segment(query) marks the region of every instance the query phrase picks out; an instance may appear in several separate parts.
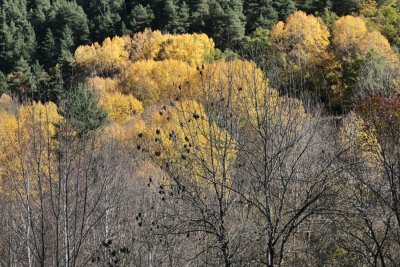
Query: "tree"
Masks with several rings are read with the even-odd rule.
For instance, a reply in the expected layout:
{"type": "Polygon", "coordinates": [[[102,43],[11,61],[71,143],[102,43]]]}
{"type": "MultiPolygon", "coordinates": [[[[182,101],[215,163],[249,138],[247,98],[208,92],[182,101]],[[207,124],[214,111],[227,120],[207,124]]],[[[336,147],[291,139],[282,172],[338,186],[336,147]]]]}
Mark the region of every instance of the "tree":
{"type": "MultiPolygon", "coordinates": [[[[235,252],[233,248],[233,240],[229,233],[231,229],[227,221],[231,213],[235,200],[229,188],[233,181],[234,170],[233,168],[236,154],[234,141],[227,131],[221,129],[206,115],[205,108],[193,101],[176,102],[173,107],[166,108],[165,116],[157,112],[154,116],[155,124],[145,132],[146,143],[140,143],[149,151],[148,157],[159,164],[162,169],[168,174],[168,182],[160,186],[163,191],[168,194],[163,201],[168,202],[175,199],[180,205],[181,212],[175,218],[166,213],[161,215],[171,219],[165,221],[163,227],[169,231],[160,231],[159,235],[185,235],[189,237],[192,232],[193,235],[204,234],[211,238],[211,243],[204,246],[207,250],[215,250],[211,247],[216,247],[215,255],[219,258],[210,260],[228,267],[232,265],[235,252]],[[178,229],[174,224],[179,224],[178,229]]],[[[176,212],[174,208],[171,212],[176,212]]]]}
{"type": "Polygon", "coordinates": [[[130,40],[129,38],[122,38],[117,36],[111,39],[106,38],[101,45],[97,43],[90,45],[81,46],[77,48],[74,55],[75,63],[80,66],[88,70],[93,73],[99,72],[104,74],[109,75],[121,69],[126,66],[129,55],[128,51],[126,49],[130,40]]]}
{"type": "Polygon", "coordinates": [[[308,64],[317,62],[323,58],[329,43],[330,33],[322,20],[311,15],[307,15],[300,10],[287,18],[286,23],[280,22],[274,26],[271,32],[271,39],[277,48],[285,53],[288,61],[292,61],[293,64],[308,64]]]}
{"type": "Polygon", "coordinates": [[[184,33],[188,31],[190,26],[191,22],[190,10],[185,1],[183,1],[180,6],[179,9],[178,14],[180,21],[180,27],[179,27],[177,32],[180,33],[184,33]]]}
{"type": "Polygon", "coordinates": [[[6,93],[8,89],[8,87],[6,77],[3,73],[3,72],[0,71],[0,95],[6,93]]]}
{"type": "Polygon", "coordinates": [[[132,94],[146,106],[169,100],[172,100],[181,95],[181,91],[185,90],[190,97],[190,90],[192,89],[189,82],[190,81],[195,70],[193,66],[191,67],[186,63],[182,61],[170,59],[166,59],[162,61],[154,61],[150,60],[144,61],[138,61],[131,64],[123,74],[121,85],[123,89],[123,92],[132,94]]]}
{"type": "Polygon", "coordinates": [[[359,10],[360,3],[363,1],[359,0],[341,1],[339,0],[331,0],[332,4],[332,9],[335,13],[339,15],[339,16],[348,15],[359,10]]]}
{"type": "Polygon", "coordinates": [[[165,29],[169,32],[173,34],[177,33],[178,30],[180,26],[180,20],[178,12],[178,8],[175,5],[173,0],[167,0],[165,3],[164,10],[165,24],[165,29]]]}
{"type": "Polygon", "coordinates": [[[28,20],[26,6],[23,2],[19,3],[12,3],[7,1],[3,3],[0,16],[0,59],[2,62],[1,70],[7,73],[11,71],[15,67],[15,63],[22,57],[30,62],[34,55],[36,48],[36,36],[33,28],[31,24],[28,20]]]}
{"type": "Polygon", "coordinates": [[[57,55],[56,44],[53,34],[50,28],[47,28],[46,33],[44,37],[44,39],[41,45],[40,53],[41,54],[37,56],[40,58],[40,62],[48,69],[54,66],[55,65],[56,55],[57,55]]]}
{"type": "Polygon", "coordinates": [[[193,11],[192,16],[191,31],[196,32],[205,32],[206,28],[206,25],[208,25],[207,21],[210,13],[210,8],[209,1],[205,0],[197,0],[194,5],[192,9],[193,11]]]}
{"type": "Polygon", "coordinates": [[[326,8],[330,8],[331,3],[330,2],[329,0],[328,1],[326,0],[321,1],[317,0],[297,0],[296,3],[297,8],[309,14],[310,13],[314,14],[317,12],[321,12],[326,8]]]}
{"type": "Polygon", "coordinates": [[[34,76],[32,72],[31,67],[25,59],[21,57],[19,61],[17,62],[15,67],[11,73],[7,77],[8,85],[10,92],[22,99],[20,100],[25,100],[31,96],[37,94],[37,89],[35,83],[34,76]]]}
{"type": "Polygon", "coordinates": [[[108,112],[108,118],[113,121],[119,122],[123,122],[131,118],[132,115],[143,113],[143,108],[142,103],[135,98],[131,95],[124,95],[118,92],[111,95],[106,95],[100,99],[99,106],[108,112]]]}
{"type": "Polygon", "coordinates": [[[225,32],[225,23],[227,19],[227,17],[224,10],[219,2],[214,0],[215,1],[211,1],[210,6],[209,22],[208,27],[209,28],[207,32],[208,33],[213,37],[217,45],[222,47],[223,49],[227,43],[228,43],[226,37],[228,37],[224,34],[225,32]]]}
{"type": "Polygon", "coordinates": [[[96,94],[81,83],[71,94],[67,100],[63,109],[62,115],[68,120],[73,130],[77,133],[79,137],[85,137],[91,132],[95,130],[103,125],[107,122],[107,112],[98,106],[98,102],[99,100],[96,94]]]}
{"type": "Polygon", "coordinates": [[[359,50],[358,49],[359,45],[364,38],[368,31],[366,24],[364,20],[360,18],[351,16],[344,16],[337,20],[333,26],[332,35],[332,43],[340,54],[346,60],[351,60],[359,50]]]}
{"type": "Polygon", "coordinates": [[[63,64],[67,64],[71,63],[73,58],[72,55],[72,50],[74,47],[74,42],[72,30],[66,25],[63,29],[62,34],[59,45],[59,55],[57,61],[59,63],[63,64]]]}
{"type": "Polygon", "coordinates": [[[120,34],[119,30],[121,19],[121,18],[118,13],[112,13],[112,12],[108,7],[103,14],[96,16],[93,24],[95,25],[93,28],[94,36],[95,37],[91,39],[98,40],[102,40],[110,36],[114,36],[118,34],[120,34]]]}
{"type": "Polygon", "coordinates": [[[226,33],[226,37],[228,41],[237,42],[241,41],[244,36],[245,32],[246,19],[243,13],[243,4],[241,0],[233,0],[235,1],[231,1],[230,6],[227,8],[226,13],[227,18],[226,33]]]}
{"type": "Polygon", "coordinates": [[[154,19],[154,15],[150,7],[151,6],[146,6],[146,7],[140,4],[138,5],[137,5],[133,8],[129,17],[129,25],[134,33],[142,31],[146,28],[152,27],[151,26],[152,22],[154,19]]]}
{"type": "Polygon", "coordinates": [[[244,13],[247,19],[246,30],[248,34],[252,32],[259,27],[270,29],[278,20],[278,14],[273,5],[273,1],[267,0],[249,0],[244,2],[244,13]]]}
{"type": "Polygon", "coordinates": [[[63,33],[67,27],[71,30],[72,35],[74,44],[83,44],[89,42],[90,38],[90,33],[88,23],[88,19],[82,7],[78,5],[75,1],[59,1],[55,2],[56,16],[54,19],[55,27],[59,30],[59,34],[63,37],[63,33]]]}
{"type": "Polygon", "coordinates": [[[287,18],[293,13],[297,10],[296,9],[294,2],[291,0],[277,0],[279,1],[274,1],[275,6],[275,10],[277,11],[279,19],[282,20],[286,19],[287,18]]]}

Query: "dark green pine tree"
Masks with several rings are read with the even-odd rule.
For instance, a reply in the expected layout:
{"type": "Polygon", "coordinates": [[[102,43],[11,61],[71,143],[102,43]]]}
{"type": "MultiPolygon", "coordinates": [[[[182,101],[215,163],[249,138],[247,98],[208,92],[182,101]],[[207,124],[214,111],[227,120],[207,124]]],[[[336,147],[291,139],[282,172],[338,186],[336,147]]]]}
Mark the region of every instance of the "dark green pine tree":
{"type": "Polygon", "coordinates": [[[350,14],[359,10],[360,5],[362,2],[362,0],[349,0],[345,1],[341,0],[331,0],[332,6],[332,11],[334,11],[337,15],[342,16],[350,14]]]}
{"type": "Polygon", "coordinates": [[[243,13],[243,4],[241,0],[231,0],[226,12],[226,34],[225,32],[226,37],[225,37],[227,41],[237,42],[241,40],[244,36],[245,35],[245,31],[246,19],[243,13]]]}
{"type": "Polygon", "coordinates": [[[108,8],[107,8],[104,14],[96,16],[94,20],[94,27],[92,24],[92,32],[94,35],[92,34],[92,39],[96,41],[102,41],[106,38],[121,34],[120,33],[120,27],[121,19],[118,13],[112,13],[110,9],[108,8]]]}
{"type": "Polygon", "coordinates": [[[55,42],[53,34],[50,28],[47,28],[46,33],[42,42],[40,46],[39,51],[37,56],[40,61],[45,67],[47,69],[48,69],[54,66],[57,54],[57,49],[56,42],[55,42]]]}
{"type": "Polygon", "coordinates": [[[80,84],[71,93],[66,102],[63,109],[61,110],[61,114],[67,119],[71,126],[77,133],[81,137],[85,137],[91,132],[95,130],[108,122],[107,116],[108,116],[107,112],[99,107],[98,103],[99,99],[95,92],[91,90],[84,84],[80,84]]]}
{"type": "Polygon", "coordinates": [[[179,27],[177,31],[180,33],[184,33],[188,31],[190,26],[190,11],[185,1],[183,1],[180,6],[179,9],[178,14],[180,22],[180,23],[179,27]]]}
{"type": "Polygon", "coordinates": [[[34,76],[32,72],[31,68],[28,62],[22,57],[16,62],[14,69],[7,77],[8,83],[8,87],[11,93],[19,97],[21,100],[30,99],[32,95],[36,95],[37,93],[36,89],[34,76]]]}
{"type": "Polygon", "coordinates": [[[37,39],[41,41],[43,39],[44,35],[46,32],[46,28],[49,27],[47,20],[48,15],[51,9],[51,5],[50,0],[33,0],[35,1],[31,1],[31,5],[29,8],[29,20],[31,23],[35,31],[37,39]]]}
{"type": "Polygon", "coordinates": [[[8,74],[14,67],[16,62],[22,57],[28,61],[32,60],[36,51],[36,38],[34,30],[31,24],[27,19],[26,2],[22,1],[17,3],[5,1],[0,12],[0,59],[1,65],[0,70],[8,74]]]}
{"type": "Polygon", "coordinates": [[[120,31],[122,36],[129,35],[133,32],[129,30],[126,26],[125,22],[123,21],[122,20],[121,25],[120,31]]]}
{"type": "Polygon", "coordinates": [[[71,63],[73,61],[73,57],[72,53],[74,46],[74,41],[72,31],[67,24],[63,29],[59,45],[59,53],[57,61],[62,65],[67,64],[67,65],[71,63]]]}
{"type": "Polygon", "coordinates": [[[34,82],[35,94],[34,93],[30,98],[36,101],[48,102],[47,93],[50,78],[48,74],[44,69],[42,65],[41,66],[37,60],[31,67],[31,71],[34,78],[34,82]]]}
{"type": "Polygon", "coordinates": [[[154,14],[150,6],[146,6],[146,7],[140,4],[138,5],[137,5],[133,8],[129,17],[129,24],[130,28],[132,31],[134,33],[142,31],[146,28],[151,26],[152,22],[154,19],[154,14]]]}
{"type": "Polygon", "coordinates": [[[170,33],[177,33],[177,32],[180,27],[180,19],[178,14],[178,10],[173,0],[167,0],[165,1],[164,10],[164,19],[165,17],[164,28],[170,33]]]}
{"type": "Polygon", "coordinates": [[[311,13],[313,14],[317,12],[323,12],[325,8],[329,7],[329,0],[297,0],[296,2],[296,6],[298,9],[303,11],[307,13],[311,13]]]}
{"type": "Polygon", "coordinates": [[[8,86],[6,78],[3,72],[0,71],[0,97],[2,93],[7,93],[8,89],[8,86]]]}
{"type": "Polygon", "coordinates": [[[48,82],[47,91],[46,95],[48,100],[57,103],[64,97],[65,97],[64,92],[64,82],[62,66],[60,64],[56,64],[52,69],[51,67],[49,74],[50,74],[50,78],[48,82]]]}
{"type": "Polygon", "coordinates": [[[88,23],[88,19],[82,7],[78,5],[75,1],[58,1],[54,4],[56,15],[53,22],[52,22],[56,29],[60,30],[56,36],[61,36],[63,30],[65,26],[68,26],[71,30],[73,34],[73,40],[76,45],[86,44],[90,42],[90,35],[88,23]]]}
{"type": "Polygon", "coordinates": [[[296,11],[296,7],[293,1],[294,0],[276,0],[274,1],[275,9],[278,14],[278,19],[283,21],[284,20],[290,15],[296,11]]]}
{"type": "Polygon", "coordinates": [[[222,48],[226,48],[226,28],[227,17],[224,10],[223,9],[218,1],[214,0],[210,3],[210,12],[209,27],[205,27],[209,30],[206,33],[211,36],[212,36],[218,47],[222,48]]]}
{"type": "Polygon", "coordinates": [[[258,28],[263,28],[270,29],[278,20],[278,14],[273,5],[273,0],[247,0],[244,4],[244,13],[247,19],[246,30],[247,34],[250,34],[258,28]]]}
{"type": "Polygon", "coordinates": [[[4,20],[1,22],[0,29],[0,60],[1,64],[0,65],[0,71],[7,73],[12,69],[14,63],[16,51],[12,44],[14,40],[13,35],[13,30],[4,20]]]}
{"type": "Polygon", "coordinates": [[[206,0],[196,0],[191,2],[193,12],[191,18],[191,31],[196,32],[208,32],[206,28],[208,24],[207,22],[209,18],[210,14],[210,9],[209,2],[206,0]]]}
{"type": "Polygon", "coordinates": [[[87,15],[90,22],[89,25],[90,25],[91,35],[92,41],[103,41],[106,37],[110,37],[116,35],[121,35],[122,20],[121,15],[126,16],[125,11],[125,0],[80,0],[79,2],[83,7],[87,15]]]}

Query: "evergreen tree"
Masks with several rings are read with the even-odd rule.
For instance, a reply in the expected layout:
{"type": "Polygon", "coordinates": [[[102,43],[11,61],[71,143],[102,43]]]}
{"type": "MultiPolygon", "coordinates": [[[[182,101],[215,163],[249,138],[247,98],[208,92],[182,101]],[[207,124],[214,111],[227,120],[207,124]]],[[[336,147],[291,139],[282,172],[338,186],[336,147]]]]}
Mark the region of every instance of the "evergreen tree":
{"type": "Polygon", "coordinates": [[[54,65],[56,57],[56,45],[53,34],[50,28],[47,28],[46,33],[44,39],[41,44],[38,57],[39,58],[41,63],[45,66],[46,69],[48,69],[54,65]]]}
{"type": "Polygon", "coordinates": [[[274,1],[275,7],[276,12],[277,10],[279,20],[284,20],[290,15],[296,11],[296,8],[294,3],[293,0],[276,0],[274,1]]]}
{"type": "Polygon", "coordinates": [[[36,90],[34,76],[31,70],[31,68],[27,61],[22,57],[17,61],[13,70],[7,77],[8,87],[12,94],[17,95],[20,99],[24,99],[29,98],[33,95],[37,93],[36,90]]]}
{"type": "Polygon", "coordinates": [[[310,13],[323,12],[325,8],[327,8],[329,4],[330,1],[328,0],[297,0],[296,3],[297,1],[296,5],[298,9],[307,12],[305,13],[310,13]]]}
{"type": "MultiPolygon", "coordinates": [[[[55,3],[56,13],[57,13],[55,19],[54,24],[57,29],[63,30],[65,26],[68,26],[71,30],[73,34],[73,39],[75,44],[85,44],[90,42],[90,35],[88,23],[88,19],[82,7],[78,5],[75,1],[60,1],[55,3]]],[[[59,33],[62,34],[62,31],[59,33]]]]}
{"type": "Polygon", "coordinates": [[[130,28],[134,33],[142,31],[146,28],[151,26],[152,21],[154,20],[154,16],[153,12],[149,6],[144,7],[144,6],[140,4],[138,5],[137,5],[133,8],[129,17],[129,24],[130,28]]]}
{"type": "Polygon", "coordinates": [[[164,8],[165,25],[165,29],[169,31],[171,33],[177,33],[177,31],[180,27],[180,19],[179,17],[177,8],[174,3],[173,0],[166,0],[164,8]]]}
{"type": "Polygon", "coordinates": [[[252,33],[255,30],[260,27],[270,29],[278,20],[278,14],[273,5],[273,0],[246,0],[244,6],[244,12],[246,16],[247,20],[246,30],[248,34],[252,33]]]}
{"type": "Polygon", "coordinates": [[[122,36],[128,35],[132,33],[126,26],[125,22],[122,21],[121,23],[121,27],[120,31],[122,36]]]}
{"type": "Polygon", "coordinates": [[[70,97],[69,97],[64,109],[62,112],[64,116],[68,121],[80,137],[83,137],[105,124],[108,120],[107,119],[107,112],[100,108],[98,104],[99,99],[95,92],[88,89],[86,85],[79,84],[76,89],[72,92],[70,97]]]}
{"type": "Polygon", "coordinates": [[[26,9],[26,1],[21,1],[15,2],[4,1],[0,13],[0,62],[2,62],[1,70],[7,73],[12,70],[18,60],[22,57],[28,61],[32,60],[36,50],[36,38],[35,33],[31,24],[27,19],[28,17],[26,9]]]}
{"type": "Polygon", "coordinates": [[[341,0],[331,0],[332,4],[332,11],[333,11],[340,16],[342,16],[350,14],[359,10],[359,7],[362,2],[362,0],[349,0],[345,1],[341,0]]]}
{"type": "Polygon", "coordinates": [[[187,32],[190,26],[190,11],[185,1],[183,1],[180,6],[178,14],[179,15],[180,23],[178,30],[179,33],[182,33],[187,32]]]}
{"type": "Polygon", "coordinates": [[[50,71],[50,77],[48,83],[46,96],[47,96],[48,101],[51,101],[57,103],[59,102],[61,98],[65,97],[64,94],[64,82],[62,70],[62,66],[60,64],[56,64],[50,71]]]}
{"type": "Polygon", "coordinates": [[[208,26],[209,32],[205,32],[208,34],[213,37],[217,45],[223,48],[225,48],[226,43],[225,42],[225,28],[225,24],[227,17],[223,9],[220,4],[220,3],[215,0],[211,2],[210,7],[210,11],[209,28],[208,26]]]}
{"type": "Polygon", "coordinates": [[[205,32],[205,28],[207,24],[207,21],[209,17],[210,13],[210,8],[209,4],[207,0],[197,0],[192,4],[193,6],[193,13],[191,17],[192,25],[191,24],[192,31],[197,32],[205,32]]]}
{"type": "Polygon", "coordinates": [[[14,61],[16,54],[15,47],[11,44],[13,44],[13,34],[12,30],[8,24],[3,20],[1,25],[0,26],[0,63],[1,61],[0,67],[0,71],[2,71],[6,73],[10,71],[12,69],[14,61]]]}
{"type": "Polygon", "coordinates": [[[43,102],[44,102],[48,101],[47,96],[47,91],[48,83],[50,78],[48,74],[44,69],[42,65],[41,66],[37,60],[31,67],[31,71],[34,78],[34,83],[35,93],[37,94],[32,95],[30,98],[37,101],[39,100],[43,102]]]}
{"type": "Polygon", "coordinates": [[[59,46],[59,53],[58,62],[63,63],[61,64],[73,62],[72,61],[73,59],[72,50],[74,46],[74,42],[71,29],[66,25],[63,30],[59,46]]]}
{"type": "Polygon", "coordinates": [[[119,33],[121,19],[118,13],[112,13],[110,9],[106,9],[105,13],[102,15],[97,16],[94,20],[94,24],[92,26],[93,31],[91,31],[95,34],[93,35],[92,40],[99,41],[101,41],[108,37],[118,35],[119,33]]]}
{"type": "Polygon", "coordinates": [[[230,5],[227,9],[226,15],[227,17],[226,33],[229,40],[235,41],[239,41],[240,40],[244,37],[245,33],[246,18],[243,13],[243,2],[240,0],[232,0],[231,2],[230,0],[230,5]]]}
{"type": "Polygon", "coordinates": [[[36,1],[32,1],[32,7],[28,7],[29,11],[29,15],[30,21],[35,31],[38,40],[42,40],[46,32],[46,28],[49,26],[47,22],[47,14],[49,14],[51,7],[51,5],[50,0],[34,0],[36,1]]]}
{"type": "Polygon", "coordinates": [[[6,93],[8,89],[7,81],[5,75],[0,70],[0,97],[1,95],[1,94],[6,93]]]}

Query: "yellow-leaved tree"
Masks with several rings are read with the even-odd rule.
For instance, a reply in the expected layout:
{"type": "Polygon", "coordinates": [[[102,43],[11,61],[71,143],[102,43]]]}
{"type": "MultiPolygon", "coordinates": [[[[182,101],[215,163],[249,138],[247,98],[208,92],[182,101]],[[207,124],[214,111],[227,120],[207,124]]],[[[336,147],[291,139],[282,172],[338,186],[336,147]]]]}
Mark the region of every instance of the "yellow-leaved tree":
{"type": "Polygon", "coordinates": [[[124,92],[133,94],[136,97],[146,105],[158,102],[159,101],[174,98],[185,89],[189,90],[192,77],[195,72],[195,68],[182,61],[176,60],[167,60],[161,61],[147,60],[145,61],[138,61],[131,64],[122,75],[121,84],[124,92]]]}
{"type": "Polygon", "coordinates": [[[381,57],[385,59],[390,65],[398,64],[399,60],[397,55],[392,48],[388,40],[381,33],[377,31],[373,31],[366,34],[360,44],[360,51],[361,55],[366,56],[371,52],[372,52],[381,57]]]}
{"type": "Polygon", "coordinates": [[[278,22],[273,28],[271,32],[271,39],[274,46],[277,50],[281,52],[286,61],[299,66],[317,63],[327,57],[327,53],[326,50],[330,43],[329,39],[330,33],[323,21],[319,18],[312,15],[308,15],[302,11],[298,11],[289,16],[285,22],[278,22]]]}
{"type": "Polygon", "coordinates": [[[337,20],[333,26],[332,34],[333,36],[332,42],[334,46],[336,51],[342,55],[346,59],[351,59],[359,51],[359,47],[368,31],[365,21],[361,18],[352,16],[344,16],[337,20]]]}
{"type": "Polygon", "coordinates": [[[153,113],[144,133],[140,134],[142,141],[139,145],[149,152],[152,158],[158,162],[174,169],[174,173],[186,172],[187,177],[192,179],[198,186],[207,187],[214,183],[229,183],[233,177],[233,165],[236,159],[236,153],[235,142],[228,132],[219,128],[217,124],[208,117],[203,106],[195,101],[189,100],[176,102],[173,106],[166,107],[162,107],[161,111],[153,113]]]}
{"type": "Polygon", "coordinates": [[[101,72],[111,73],[122,69],[127,63],[129,57],[129,53],[127,47],[130,43],[130,39],[126,37],[123,38],[116,36],[112,38],[106,38],[101,45],[97,42],[91,45],[84,45],[77,48],[75,52],[74,57],[76,64],[94,73],[101,72]]]}
{"type": "Polygon", "coordinates": [[[108,94],[119,92],[119,85],[120,81],[118,80],[113,79],[109,78],[103,78],[98,76],[94,76],[88,80],[88,84],[90,88],[94,89],[99,96],[100,97],[104,96],[108,94]]]}
{"type": "Polygon", "coordinates": [[[204,34],[184,34],[178,35],[162,34],[158,31],[153,31],[146,29],[146,31],[135,34],[132,39],[131,50],[131,58],[133,61],[144,60],[166,60],[171,59],[183,61],[193,66],[200,65],[210,60],[214,52],[215,45],[212,39],[204,34]]]}
{"type": "Polygon", "coordinates": [[[48,176],[54,175],[56,171],[53,167],[52,163],[56,158],[55,153],[54,155],[56,142],[53,137],[56,135],[56,124],[60,122],[62,118],[58,113],[56,104],[50,102],[46,104],[37,103],[33,103],[21,106],[15,114],[11,113],[0,112],[2,119],[0,122],[0,166],[0,176],[6,184],[13,183],[18,183],[28,178],[33,174],[27,171],[29,170],[39,175],[44,174],[48,176]]]}
{"type": "Polygon", "coordinates": [[[101,97],[99,103],[102,108],[108,112],[108,116],[112,121],[119,122],[124,122],[130,119],[133,115],[139,114],[143,112],[143,106],[141,102],[131,95],[125,95],[121,93],[117,92],[117,93],[105,95],[106,96],[101,97]]]}

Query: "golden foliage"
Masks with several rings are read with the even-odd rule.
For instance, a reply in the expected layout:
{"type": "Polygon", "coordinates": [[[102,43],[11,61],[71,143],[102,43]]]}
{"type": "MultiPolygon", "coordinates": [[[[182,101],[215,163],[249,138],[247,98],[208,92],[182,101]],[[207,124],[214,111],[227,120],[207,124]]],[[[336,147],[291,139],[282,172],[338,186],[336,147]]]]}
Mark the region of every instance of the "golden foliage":
{"type": "Polygon", "coordinates": [[[179,92],[179,87],[189,88],[188,84],[195,71],[195,69],[184,62],[176,60],[169,60],[159,61],[147,60],[145,61],[140,61],[132,63],[122,75],[122,85],[124,92],[131,93],[146,105],[158,102],[159,101],[174,98],[179,92]]]}
{"type": "Polygon", "coordinates": [[[11,112],[13,110],[13,106],[14,106],[13,100],[10,96],[6,94],[2,94],[0,98],[0,113],[3,112],[11,112]]]}
{"type": "Polygon", "coordinates": [[[191,65],[200,65],[208,61],[213,53],[215,45],[212,39],[210,39],[206,34],[184,34],[178,35],[162,34],[158,31],[152,31],[146,28],[145,32],[136,33],[132,39],[131,57],[133,61],[144,60],[179,60],[187,63],[191,65]]]}
{"type": "Polygon", "coordinates": [[[108,139],[114,139],[120,142],[123,147],[128,148],[132,150],[136,148],[138,141],[138,134],[144,132],[146,128],[146,125],[143,119],[138,115],[131,117],[122,123],[113,122],[104,127],[104,129],[102,133],[102,137],[108,139]]]}
{"type": "Polygon", "coordinates": [[[19,110],[17,116],[18,121],[22,128],[27,131],[31,134],[40,133],[48,137],[54,137],[56,130],[55,124],[59,123],[62,119],[61,115],[59,115],[57,107],[55,103],[50,102],[43,104],[34,102],[31,104],[22,106],[19,110]]]}
{"type": "Polygon", "coordinates": [[[104,78],[96,76],[89,79],[88,82],[89,87],[90,87],[101,97],[102,97],[108,94],[115,93],[119,91],[119,82],[120,81],[109,78],[104,78]]]}
{"type": "Polygon", "coordinates": [[[56,133],[56,129],[55,124],[61,121],[62,117],[58,114],[56,105],[50,102],[46,104],[36,103],[35,102],[22,106],[15,114],[7,113],[1,113],[2,119],[0,122],[0,167],[0,175],[3,179],[7,174],[11,178],[21,179],[24,174],[24,169],[31,164],[34,171],[39,175],[50,172],[52,166],[51,162],[54,158],[54,147],[56,142],[53,138],[56,133]]]}
{"type": "Polygon", "coordinates": [[[326,50],[329,45],[329,40],[330,34],[328,29],[322,20],[312,15],[308,15],[302,11],[298,11],[289,16],[286,21],[277,23],[273,28],[271,34],[271,39],[275,47],[280,51],[284,53],[286,60],[293,61],[294,64],[315,63],[326,57],[326,50]]]}
{"type": "Polygon", "coordinates": [[[278,92],[270,86],[262,71],[255,63],[250,61],[235,60],[233,61],[218,61],[206,66],[197,77],[201,77],[196,82],[195,88],[196,92],[196,98],[198,102],[208,106],[209,110],[221,109],[222,112],[229,110],[244,126],[249,123],[255,124],[267,116],[271,123],[283,123],[285,117],[288,118],[292,112],[304,118],[307,116],[301,101],[279,96],[278,92]]]}
{"type": "Polygon", "coordinates": [[[161,48],[159,53],[158,58],[162,60],[167,59],[172,59],[184,61],[190,65],[199,65],[203,64],[209,60],[211,56],[214,52],[214,42],[207,35],[203,34],[199,34],[194,33],[194,34],[168,35],[166,40],[162,42],[160,46],[161,48]]]}
{"type": "Polygon", "coordinates": [[[96,71],[113,71],[122,69],[126,64],[129,57],[129,54],[126,48],[128,43],[128,39],[116,36],[113,38],[106,38],[101,45],[97,42],[91,45],[79,46],[76,50],[74,56],[76,64],[77,64],[89,70],[96,71]]]}
{"type": "Polygon", "coordinates": [[[360,47],[360,53],[365,56],[369,53],[372,52],[384,58],[389,62],[393,64],[397,64],[399,60],[397,55],[396,54],[393,50],[389,42],[380,32],[374,31],[373,32],[367,33],[362,41],[361,40],[360,47]]]}
{"type": "Polygon", "coordinates": [[[177,105],[162,112],[154,112],[151,120],[145,132],[145,139],[147,144],[149,144],[150,153],[154,153],[154,157],[159,161],[181,168],[187,168],[188,174],[200,184],[206,186],[213,182],[228,182],[232,177],[232,167],[236,158],[235,144],[228,132],[221,129],[213,122],[210,121],[202,105],[194,101],[181,101],[177,105]]]}
{"type": "Polygon", "coordinates": [[[357,114],[353,112],[344,118],[342,126],[340,130],[339,136],[339,140],[341,145],[344,150],[348,150],[353,155],[360,155],[368,163],[372,165],[377,167],[377,157],[380,152],[380,146],[376,137],[376,132],[373,127],[369,127],[362,117],[357,114]]]}
{"type": "Polygon", "coordinates": [[[117,92],[118,93],[110,94],[106,95],[101,98],[99,103],[101,107],[105,109],[108,113],[108,117],[113,121],[119,122],[123,122],[128,120],[134,115],[143,112],[143,104],[131,95],[125,95],[121,93],[117,92]]]}
{"type": "Polygon", "coordinates": [[[160,31],[151,31],[150,29],[146,29],[142,32],[137,32],[132,38],[130,50],[130,57],[132,61],[151,60],[156,58],[159,52],[160,48],[160,43],[165,40],[163,36],[160,31]]]}
{"type": "Polygon", "coordinates": [[[365,21],[361,18],[350,16],[344,16],[336,21],[333,27],[333,44],[338,52],[344,56],[349,57],[354,56],[358,49],[360,44],[364,39],[368,31],[365,21]]]}

